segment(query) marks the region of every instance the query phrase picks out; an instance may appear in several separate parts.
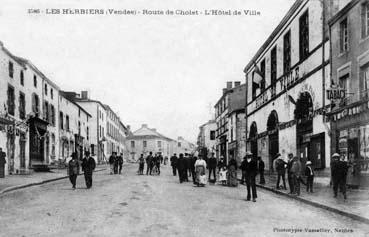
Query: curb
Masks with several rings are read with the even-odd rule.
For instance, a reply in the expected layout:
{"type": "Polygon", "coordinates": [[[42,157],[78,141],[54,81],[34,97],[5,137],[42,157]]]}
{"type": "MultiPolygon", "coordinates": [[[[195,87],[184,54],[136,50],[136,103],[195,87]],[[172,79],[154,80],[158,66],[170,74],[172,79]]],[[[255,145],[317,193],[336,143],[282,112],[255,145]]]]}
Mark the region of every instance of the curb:
{"type": "MultiPolygon", "coordinates": [[[[6,193],[17,190],[27,188],[33,186],[35,186],[45,184],[47,183],[56,181],[64,179],[69,178],[69,176],[61,176],[63,177],[59,177],[45,180],[38,182],[31,183],[14,186],[9,187],[4,189],[0,191],[0,196],[6,193]]],[[[93,172],[99,172],[107,169],[108,168],[103,168],[95,171],[93,172]]],[[[83,175],[83,173],[82,173],[77,176],[83,175]]]]}
{"type": "Polygon", "coordinates": [[[340,215],[348,217],[357,221],[364,222],[362,223],[369,224],[369,219],[358,215],[347,212],[325,205],[302,198],[298,196],[293,196],[283,192],[277,190],[273,188],[267,187],[262,185],[256,184],[257,187],[262,189],[270,191],[279,195],[280,195],[303,202],[304,203],[315,207],[324,209],[340,215]]]}

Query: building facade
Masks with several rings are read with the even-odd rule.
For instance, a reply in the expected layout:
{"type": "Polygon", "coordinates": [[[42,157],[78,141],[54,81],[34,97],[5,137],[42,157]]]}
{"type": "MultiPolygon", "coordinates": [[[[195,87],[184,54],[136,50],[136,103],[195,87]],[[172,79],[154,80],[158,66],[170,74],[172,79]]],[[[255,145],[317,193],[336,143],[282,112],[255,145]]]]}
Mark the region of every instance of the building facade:
{"type": "Polygon", "coordinates": [[[329,114],[331,123],[331,131],[332,137],[331,141],[332,153],[338,153],[348,161],[351,165],[348,179],[348,184],[355,186],[362,186],[368,183],[369,169],[368,171],[369,155],[369,1],[359,0],[353,0],[348,4],[329,21],[330,28],[331,48],[331,66],[332,84],[331,88],[327,88],[327,94],[332,102],[332,110],[329,114]]]}
{"type": "Polygon", "coordinates": [[[156,129],[150,129],[147,124],[143,124],[140,129],[139,129],[127,136],[126,140],[127,146],[129,153],[129,159],[136,162],[142,153],[146,157],[151,151],[153,154],[160,153],[164,156],[169,158],[175,151],[174,145],[177,145],[176,141],[165,136],[157,132],[156,129]]]}
{"type": "Polygon", "coordinates": [[[177,138],[176,145],[174,151],[174,153],[179,154],[192,154],[194,153],[196,148],[194,144],[184,139],[184,138],[180,136],[177,138]]]}
{"type": "Polygon", "coordinates": [[[247,120],[247,134],[248,148],[254,155],[263,157],[267,169],[273,169],[272,164],[276,154],[281,153],[283,157],[291,152],[301,158],[304,164],[309,159],[315,169],[323,169],[330,166],[330,157],[331,153],[330,146],[330,125],[325,116],[330,107],[330,101],[326,99],[326,89],[331,87],[329,58],[330,54],[328,19],[344,5],[344,1],[318,1],[302,0],[295,2],[283,19],[244,69],[247,87],[247,104],[246,108],[247,120]]]}
{"type": "Polygon", "coordinates": [[[61,91],[59,97],[59,159],[64,160],[69,157],[71,157],[72,153],[75,152],[78,158],[82,159],[85,151],[90,151],[90,128],[89,123],[91,119],[91,115],[84,109],[74,101],[68,98],[67,94],[61,91]]]}
{"type": "Polygon", "coordinates": [[[206,157],[210,154],[212,153],[216,154],[216,132],[217,126],[215,120],[209,120],[209,121],[201,126],[200,125],[199,131],[200,129],[197,141],[197,149],[199,153],[200,154],[204,157],[206,157]]]}
{"type": "Polygon", "coordinates": [[[245,116],[246,94],[246,85],[244,84],[242,85],[238,85],[234,87],[229,95],[228,120],[228,155],[230,158],[234,158],[240,164],[242,160],[246,153],[246,120],[245,116]]]}

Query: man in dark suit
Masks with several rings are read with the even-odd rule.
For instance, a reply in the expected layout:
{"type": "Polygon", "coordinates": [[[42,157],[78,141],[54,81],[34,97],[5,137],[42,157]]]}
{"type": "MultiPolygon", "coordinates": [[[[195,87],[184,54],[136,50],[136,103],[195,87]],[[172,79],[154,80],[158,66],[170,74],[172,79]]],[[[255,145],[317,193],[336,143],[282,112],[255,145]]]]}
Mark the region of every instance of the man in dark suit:
{"type": "Polygon", "coordinates": [[[187,168],[186,161],[182,153],[179,156],[179,158],[177,162],[177,166],[179,177],[179,179],[180,183],[184,182],[186,180],[187,168]]]}
{"type": "Polygon", "coordinates": [[[214,182],[216,182],[216,173],[217,161],[215,157],[214,158],[214,153],[212,153],[210,158],[208,160],[209,178],[208,176],[209,182],[211,179],[211,175],[213,172],[214,182]]]}
{"type": "Polygon", "coordinates": [[[255,202],[256,202],[257,195],[256,188],[256,183],[255,181],[257,173],[257,160],[253,158],[253,157],[252,153],[248,152],[246,154],[246,161],[244,164],[245,167],[243,167],[246,173],[245,175],[246,175],[247,195],[247,201],[250,201],[251,195],[251,193],[252,191],[252,201],[255,202]],[[251,192],[250,193],[250,188],[251,190],[251,192]]]}
{"type": "Polygon", "coordinates": [[[147,166],[146,175],[149,175],[149,172],[151,176],[152,170],[152,164],[153,160],[152,151],[151,153],[150,151],[149,156],[146,157],[146,162],[147,166]]]}
{"type": "Polygon", "coordinates": [[[178,159],[175,152],[174,154],[170,159],[171,164],[172,168],[173,176],[176,176],[177,164],[178,159]]]}
{"type": "Polygon", "coordinates": [[[346,181],[348,169],[348,165],[346,161],[342,160],[340,160],[340,155],[336,153],[332,156],[333,161],[331,163],[331,174],[333,186],[334,193],[334,197],[336,198],[338,193],[338,187],[342,193],[343,193],[345,201],[347,199],[346,192],[346,181]]]}
{"type": "Polygon", "coordinates": [[[90,152],[86,150],[84,159],[82,161],[82,171],[84,171],[84,173],[86,185],[88,189],[91,188],[92,184],[92,175],[94,170],[96,166],[96,163],[94,159],[90,156],[90,152]]]}

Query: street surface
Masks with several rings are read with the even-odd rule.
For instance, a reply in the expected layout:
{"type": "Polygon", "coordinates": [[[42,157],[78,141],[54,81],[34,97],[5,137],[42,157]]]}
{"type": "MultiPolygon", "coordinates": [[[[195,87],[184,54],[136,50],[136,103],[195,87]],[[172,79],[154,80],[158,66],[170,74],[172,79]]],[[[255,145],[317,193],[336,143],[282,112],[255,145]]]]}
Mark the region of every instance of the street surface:
{"type": "Polygon", "coordinates": [[[256,203],[245,201],[246,195],[246,189],[243,185],[236,188],[225,187],[218,185],[208,185],[203,188],[194,187],[191,182],[179,184],[178,177],[172,177],[170,166],[162,167],[162,176],[136,176],[137,164],[131,164],[123,166],[124,175],[109,175],[108,170],[95,173],[93,187],[89,190],[85,189],[83,176],[79,176],[76,190],[71,190],[71,185],[67,179],[8,193],[0,197],[0,236],[140,236],[144,237],[153,236],[329,236],[369,236],[369,226],[327,211],[307,205],[288,198],[279,196],[268,191],[258,190],[258,198],[256,203]],[[283,232],[275,232],[273,228],[284,229],[301,229],[302,233],[294,234],[283,232]],[[306,232],[305,228],[312,229],[323,229],[331,232],[321,233],[312,233],[306,232]],[[345,231],[347,229],[354,233],[342,233],[336,232],[335,228],[345,231]]]}

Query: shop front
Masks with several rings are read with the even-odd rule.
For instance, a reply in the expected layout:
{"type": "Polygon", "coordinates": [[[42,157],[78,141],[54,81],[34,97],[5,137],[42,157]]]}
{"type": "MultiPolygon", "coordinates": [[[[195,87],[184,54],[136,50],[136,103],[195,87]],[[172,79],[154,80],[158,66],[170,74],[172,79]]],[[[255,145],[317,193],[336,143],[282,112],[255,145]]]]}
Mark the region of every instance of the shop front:
{"type": "Polygon", "coordinates": [[[340,154],[342,159],[346,160],[349,164],[349,170],[347,178],[347,184],[350,186],[355,188],[369,185],[369,168],[368,170],[369,162],[369,101],[363,101],[356,104],[332,112],[330,115],[332,126],[332,151],[340,154]]]}
{"type": "Polygon", "coordinates": [[[33,167],[34,168],[37,166],[47,166],[47,160],[45,159],[46,151],[45,147],[46,143],[46,138],[48,134],[47,132],[47,128],[48,122],[36,117],[34,117],[29,119],[29,127],[30,147],[29,145],[30,153],[30,158],[29,163],[30,161],[29,167],[33,167]]]}

